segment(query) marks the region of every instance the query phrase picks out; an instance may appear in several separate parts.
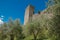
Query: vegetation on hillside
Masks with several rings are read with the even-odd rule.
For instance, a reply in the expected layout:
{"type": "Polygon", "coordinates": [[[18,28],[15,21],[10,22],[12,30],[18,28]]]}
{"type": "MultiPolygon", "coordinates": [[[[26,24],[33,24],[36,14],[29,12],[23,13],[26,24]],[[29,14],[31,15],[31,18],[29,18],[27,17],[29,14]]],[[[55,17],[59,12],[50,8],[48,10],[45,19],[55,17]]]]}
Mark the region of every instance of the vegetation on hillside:
{"type": "Polygon", "coordinates": [[[39,18],[37,18],[29,23],[25,25],[21,25],[19,19],[14,20],[13,21],[10,17],[9,22],[5,23],[0,26],[0,40],[60,40],[60,7],[59,3],[60,5],[60,0],[52,0],[54,1],[50,0],[49,0],[47,4],[48,4],[47,11],[48,13],[44,14],[40,14],[39,18]],[[49,15],[49,11],[50,13],[51,11],[51,15],[49,15]],[[53,7],[53,5],[54,5],[54,6],[53,7]],[[57,5],[57,6],[56,7],[56,5],[57,5]]]}

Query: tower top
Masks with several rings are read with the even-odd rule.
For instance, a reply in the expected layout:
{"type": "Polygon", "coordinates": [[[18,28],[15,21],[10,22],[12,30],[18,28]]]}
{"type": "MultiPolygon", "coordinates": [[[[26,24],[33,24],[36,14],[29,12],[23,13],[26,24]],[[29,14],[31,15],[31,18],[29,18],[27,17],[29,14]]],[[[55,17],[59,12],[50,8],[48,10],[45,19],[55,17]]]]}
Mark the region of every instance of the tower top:
{"type": "Polygon", "coordinates": [[[34,6],[30,5],[28,5],[27,8],[33,8],[34,10],[34,6]]]}

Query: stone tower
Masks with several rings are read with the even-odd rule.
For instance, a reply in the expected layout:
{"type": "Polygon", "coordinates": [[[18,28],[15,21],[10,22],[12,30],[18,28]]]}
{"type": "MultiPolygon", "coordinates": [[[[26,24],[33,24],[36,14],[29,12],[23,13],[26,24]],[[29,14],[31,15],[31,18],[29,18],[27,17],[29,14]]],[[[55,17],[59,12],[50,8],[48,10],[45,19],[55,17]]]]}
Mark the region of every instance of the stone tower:
{"type": "Polygon", "coordinates": [[[28,6],[25,11],[24,21],[24,25],[25,25],[31,21],[32,21],[32,17],[34,13],[34,7],[32,5],[28,5],[28,6]]]}

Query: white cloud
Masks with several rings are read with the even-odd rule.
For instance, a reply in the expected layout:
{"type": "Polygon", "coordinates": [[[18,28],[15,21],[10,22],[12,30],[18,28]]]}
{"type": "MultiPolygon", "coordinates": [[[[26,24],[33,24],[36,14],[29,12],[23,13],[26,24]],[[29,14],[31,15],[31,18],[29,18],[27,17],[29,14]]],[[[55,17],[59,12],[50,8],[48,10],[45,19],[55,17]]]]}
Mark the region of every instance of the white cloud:
{"type": "Polygon", "coordinates": [[[4,23],[0,18],[0,24],[3,24],[4,23]]]}
{"type": "Polygon", "coordinates": [[[1,15],[2,18],[5,16],[1,15]]]}
{"type": "Polygon", "coordinates": [[[5,23],[2,21],[4,17],[5,16],[0,16],[0,24],[1,24],[5,23]]]}

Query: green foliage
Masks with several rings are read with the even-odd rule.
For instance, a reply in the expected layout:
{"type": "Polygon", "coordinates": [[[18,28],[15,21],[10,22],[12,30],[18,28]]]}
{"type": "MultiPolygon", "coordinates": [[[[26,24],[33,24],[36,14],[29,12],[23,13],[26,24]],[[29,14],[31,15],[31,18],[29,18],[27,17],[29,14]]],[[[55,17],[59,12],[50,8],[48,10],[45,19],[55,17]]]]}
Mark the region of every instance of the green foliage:
{"type": "Polygon", "coordinates": [[[22,40],[24,37],[22,27],[21,27],[19,19],[17,19],[14,21],[11,19],[10,18],[8,23],[5,23],[1,26],[2,30],[0,34],[1,36],[0,35],[1,40],[6,40],[4,39],[9,40],[7,39],[11,40],[14,40],[16,37],[16,40],[22,40]]]}
{"type": "Polygon", "coordinates": [[[0,40],[36,40],[39,39],[39,40],[60,40],[60,5],[59,5],[60,4],[60,0],[54,0],[52,1],[52,0],[48,0],[48,7],[47,7],[47,13],[46,14],[40,14],[39,18],[37,18],[26,25],[24,25],[24,27],[22,27],[22,25],[20,23],[19,19],[16,19],[16,20],[12,20],[12,18],[9,19],[9,22],[3,24],[3,25],[0,27],[0,40]],[[51,14],[49,12],[51,12],[51,14]],[[53,2],[54,2],[54,3],[53,2]],[[53,5],[52,5],[53,4],[53,5]],[[52,14],[52,15],[51,15],[52,14]]]}

